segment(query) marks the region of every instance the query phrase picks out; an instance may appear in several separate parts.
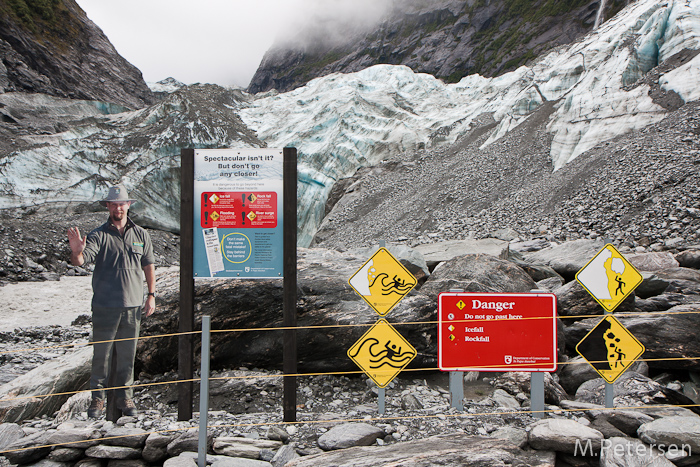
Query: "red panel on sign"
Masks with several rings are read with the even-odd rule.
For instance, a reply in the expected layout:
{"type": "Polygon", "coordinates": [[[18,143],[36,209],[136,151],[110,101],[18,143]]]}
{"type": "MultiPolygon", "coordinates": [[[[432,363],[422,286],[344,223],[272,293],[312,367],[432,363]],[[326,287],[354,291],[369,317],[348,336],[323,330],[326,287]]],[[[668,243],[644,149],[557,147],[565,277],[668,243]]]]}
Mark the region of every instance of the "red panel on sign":
{"type": "Polygon", "coordinates": [[[438,367],[444,371],[555,371],[557,360],[556,317],[556,296],[552,294],[528,293],[497,294],[481,293],[449,293],[438,294],[438,367]]]}
{"type": "Polygon", "coordinates": [[[277,193],[273,192],[203,192],[200,200],[201,208],[201,228],[208,228],[215,227],[222,228],[273,228],[277,226],[277,193]]]}

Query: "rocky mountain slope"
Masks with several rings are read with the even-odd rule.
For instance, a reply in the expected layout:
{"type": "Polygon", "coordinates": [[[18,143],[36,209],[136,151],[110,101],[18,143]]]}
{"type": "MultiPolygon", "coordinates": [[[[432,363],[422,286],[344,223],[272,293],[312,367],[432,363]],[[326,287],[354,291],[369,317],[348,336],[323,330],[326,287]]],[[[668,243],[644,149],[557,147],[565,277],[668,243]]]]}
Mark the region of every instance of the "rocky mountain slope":
{"type": "Polygon", "coordinates": [[[507,240],[526,240],[537,236],[558,241],[582,238],[604,238],[633,247],[700,245],[700,181],[698,177],[700,162],[700,105],[697,101],[685,105],[660,122],[600,144],[553,173],[547,153],[546,117],[551,108],[543,108],[497,143],[492,144],[488,155],[478,149],[487,136],[478,132],[446,149],[417,151],[412,159],[391,159],[373,167],[360,169],[355,176],[338,182],[326,205],[327,214],[314,238],[313,245],[334,249],[376,244],[380,239],[412,245],[470,238],[498,237],[507,240]]]}
{"type": "Polygon", "coordinates": [[[611,18],[627,3],[623,0],[605,1],[593,0],[564,1],[560,0],[470,0],[408,0],[375,1],[375,16],[356,16],[348,25],[348,15],[343,15],[342,24],[336,17],[319,13],[297,27],[298,33],[293,37],[283,37],[267,52],[249,86],[249,92],[254,93],[275,89],[282,92],[294,89],[315,78],[337,72],[344,73],[355,72],[376,64],[406,65],[416,72],[428,73],[448,82],[457,82],[464,76],[475,74],[491,77],[513,70],[556,46],[569,43],[594,28],[598,14],[603,19],[611,18]]]}
{"type": "MultiPolygon", "coordinates": [[[[60,210],[98,199],[110,183],[123,182],[142,201],[133,208],[144,224],[177,232],[179,225],[179,151],[185,147],[297,147],[299,155],[298,214],[299,246],[318,244],[341,248],[367,244],[379,235],[388,241],[417,242],[490,235],[511,227],[523,240],[545,234],[557,239],[596,235],[629,240],[633,246],[669,241],[669,234],[694,242],[695,189],[693,172],[697,155],[697,102],[700,98],[700,4],[698,0],[661,2],[637,0],[593,32],[497,79],[471,75],[449,85],[428,74],[415,73],[406,66],[377,65],[353,74],[333,74],[286,93],[251,94],[214,86],[186,86],[157,104],[134,112],[115,105],[23,93],[0,93],[1,115],[24,117],[0,123],[0,207],[9,211],[7,218],[23,218],[52,205],[60,210]],[[346,178],[369,167],[370,176],[358,184],[346,178]],[[348,195],[324,221],[324,216],[344,192],[348,195]],[[610,175],[626,183],[609,183],[610,175]]],[[[7,257],[7,270],[16,270],[27,256],[36,263],[41,254],[22,254],[19,260],[7,257]]],[[[7,230],[8,239],[18,237],[13,230],[7,230]]]]}
{"type": "MultiPolygon", "coordinates": [[[[0,93],[18,91],[117,104],[134,109],[153,103],[155,99],[143,79],[140,71],[119,55],[102,31],[90,20],[74,0],[1,0],[0,5],[0,93]]],[[[2,120],[11,122],[22,117],[5,115],[2,120]]]]}
{"type": "MultiPolygon", "coordinates": [[[[287,93],[259,93],[240,114],[245,123],[270,147],[296,146],[300,155],[299,244],[307,246],[324,214],[323,204],[336,181],[351,175],[357,168],[374,165],[384,160],[409,160],[417,149],[442,150],[454,144],[479,138],[469,170],[480,171],[483,166],[512,169],[502,177],[508,187],[508,177],[527,161],[524,170],[556,171],[599,144],[657,122],[687,102],[700,99],[700,57],[700,7],[697,1],[663,3],[639,0],[599,28],[571,44],[554,50],[530,64],[495,78],[471,75],[454,84],[446,84],[429,74],[416,73],[404,66],[376,65],[356,73],[328,75],[287,93]],[[497,143],[511,133],[510,143],[524,159],[516,159],[513,152],[501,149],[497,143]],[[541,125],[538,133],[523,133],[522,128],[541,125]]],[[[374,199],[362,201],[370,205],[379,201],[374,199]]]]}

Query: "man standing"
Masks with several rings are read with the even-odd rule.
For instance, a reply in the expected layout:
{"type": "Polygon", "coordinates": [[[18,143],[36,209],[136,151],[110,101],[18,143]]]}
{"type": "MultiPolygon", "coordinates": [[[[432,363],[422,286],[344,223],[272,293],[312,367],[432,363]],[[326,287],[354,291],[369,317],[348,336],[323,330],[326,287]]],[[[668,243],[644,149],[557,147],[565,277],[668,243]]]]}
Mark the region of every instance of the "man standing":
{"type": "Polygon", "coordinates": [[[133,399],[134,363],[142,313],[147,317],[155,311],[155,261],[150,236],[144,229],[134,224],[128,216],[128,211],[133,201],[122,184],[110,187],[107,198],[99,202],[109,210],[109,220],[83,238],[77,226],[69,228],[67,233],[71,249],[71,263],[78,266],[94,261],[92,312],[94,350],[92,364],[90,387],[92,391],[92,401],[87,414],[92,418],[101,417],[105,407],[105,391],[111,367],[112,346],[116,349],[118,359],[114,379],[117,406],[124,416],[135,416],[137,412],[133,399]],[[148,290],[145,304],[143,283],[144,273],[148,290]]]}

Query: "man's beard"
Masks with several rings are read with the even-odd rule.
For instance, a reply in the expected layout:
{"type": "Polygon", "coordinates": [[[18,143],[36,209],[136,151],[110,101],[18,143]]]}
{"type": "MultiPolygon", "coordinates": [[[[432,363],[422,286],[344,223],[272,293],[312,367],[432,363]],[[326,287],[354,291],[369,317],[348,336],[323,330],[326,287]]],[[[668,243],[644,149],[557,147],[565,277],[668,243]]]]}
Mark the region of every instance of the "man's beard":
{"type": "Polygon", "coordinates": [[[110,217],[111,217],[112,221],[120,221],[126,217],[126,213],[124,212],[115,212],[113,213],[112,213],[110,217]]]}

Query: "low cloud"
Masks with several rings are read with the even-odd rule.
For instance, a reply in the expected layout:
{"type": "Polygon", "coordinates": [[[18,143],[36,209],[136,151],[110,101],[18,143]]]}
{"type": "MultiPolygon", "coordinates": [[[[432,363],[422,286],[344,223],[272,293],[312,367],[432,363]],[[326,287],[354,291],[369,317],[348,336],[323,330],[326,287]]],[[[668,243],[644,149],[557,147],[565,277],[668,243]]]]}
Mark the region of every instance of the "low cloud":
{"type": "Polygon", "coordinates": [[[285,46],[303,49],[307,49],[319,46],[326,48],[345,43],[355,35],[362,34],[375,28],[389,13],[393,4],[393,0],[301,0],[299,8],[291,12],[289,20],[282,27],[275,41],[277,46],[285,46]]]}

